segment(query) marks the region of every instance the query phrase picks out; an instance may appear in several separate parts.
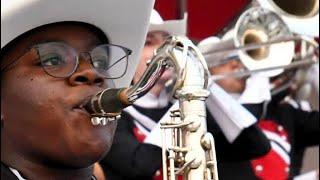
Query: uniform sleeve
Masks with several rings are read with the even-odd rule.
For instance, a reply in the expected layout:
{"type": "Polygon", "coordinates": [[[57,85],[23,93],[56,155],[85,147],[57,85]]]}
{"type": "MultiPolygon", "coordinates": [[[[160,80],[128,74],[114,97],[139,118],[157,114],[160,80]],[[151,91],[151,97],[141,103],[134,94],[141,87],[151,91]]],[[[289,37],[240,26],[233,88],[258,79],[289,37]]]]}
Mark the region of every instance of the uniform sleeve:
{"type": "Polygon", "coordinates": [[[257,119],[246,109],[243,106],[227,93],[217,84],[213,83],[210,87],[210,94],[206,101],[207,108],[209,113],[211,114],[229,142],[232,143],[241,132],[245,128],[249,127],[257,122],[257,119]]]}
{"type": "Polygon", "coordinates": [[[295,131],[296,138],[296,142],[298,146],[306,147],[310,146],[319,145],[319,139],[316,137],[319,137],[320,133],[319,128],[319,113],[320,112],[316,111],[309,112],[298,109],[296,109],[288,105],[289,111],[289,113],[293,113],[295,131]]]}
{"type": "Polygon", "coordinates": [[[211,115],[208,115],[208,132],[212,133],[214,137],[215,141],[216,154],[218,162],[225,161],[239,161],[248,160],[262,156],[269,152],[271,148],[270,142],[257,125],[255,124],[243,129],[242,130],[232,143],[228,141],[223,132],[215,122],[211,115]]]}
{"type": "Polygon", "coordinates": [[[161,152],[162,154],[161,148],[150,144],[139,143],[132,133],[131,131],[132,127],[131,128],[128,122],[131,121],[128,117],[118,121],[118,126],[114,137],[114,141],[110,151],[104,159],[100,162],[104,168],[110,168],[114,173],[119,174],[124,177],[129,179],[130,178],[135,179],[145,177],[152,177],[156,171],[161,167],[162,161],[161,152]]]}
{"type": "Polygon", "coordinates": [[[206,101],[207,107],[207,117],[208,131],[212,133],[215,139],[218,159],[223,160],[232,161],[243,160],[247,160],[261,156],[267,153],[270,149],[270,144],[268,139],[262,132],[259,127],[256,126],[257,120],[255,116],[216,84],[212,84],[210,88],[210,95],[206,101]]]}

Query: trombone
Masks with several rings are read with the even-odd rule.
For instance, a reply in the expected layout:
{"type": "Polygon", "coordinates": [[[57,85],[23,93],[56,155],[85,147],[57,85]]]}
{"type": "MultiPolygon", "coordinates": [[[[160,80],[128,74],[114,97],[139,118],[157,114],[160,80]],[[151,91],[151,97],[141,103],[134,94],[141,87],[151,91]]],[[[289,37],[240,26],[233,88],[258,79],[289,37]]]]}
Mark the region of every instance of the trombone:
{"type": "MultiPolygon", "coordinates": [[[[276,40],[271,41],[264,43],[256,43],[243,46],[240,46],[236,48],[213,51],[208,52],[204,54],[204,57],[209,56],[213,54],[224,53],[233,53],[237,51],[246,51],[255,50],[262,47],[266,46],[270,46],[273,44],[292,41],[300,41],[302,40],[315,47],[315,50],[306,54],[302,57],[298,57],[298,56],[302,56],[301,54],[297,54],[294,58],[293,62],[289,64],[285,65],[274,66],[257,69],[251,70],[247,69],[243,69],[237,72],[232,73],[228,73],[216,75],[213,76],[213,80],[218,80],[231,77],[241,78],[242,77],[249,76],[256,73],[275,70],[279,69],[286,70],[291,69],[308,66],[319,62],[319,46],[317,42],[305,36],[298,36],[293,37],[283,37],[276,40]]],[[[238,60],[240,59],[236,56],[232,56],[221,60],[220,63],[215,63],[216,66],[222,64],[226,63],[231,60],[235,60],[234,59],[238,60]]]]}
{"type": "Polygon", "coordinates": [[[297,68],[311,65],[317,63],[319,60],[319,45],[313,38],[303,35],[297,35],[292,33],[282,19],[275,12],[259,7],[253,7],[243,13],[238,20],[233,30],[228,32],[224,37],[222,41],[214,43],[210,43],[210,45],[198,45],[207,62],[209,67],[214,67],[228,62],[231,60],[240,60],[246,68],[236,72],[216,75],[212,77],[215,81],[229,77],[243,77],[258,73],[264,76],[270,77],[275,76],[283,72],[284,70],[297,68]],[[300,52],[294,53],[299,41],[301,44],[300,52]]]}
{"type": "Polygon", "coordinates": [[[284,21],[291,30],[296,33],[315,37],[319,36],[319,0],[254,0],[262,7],[270,10],[278,14],[284,21]]]}

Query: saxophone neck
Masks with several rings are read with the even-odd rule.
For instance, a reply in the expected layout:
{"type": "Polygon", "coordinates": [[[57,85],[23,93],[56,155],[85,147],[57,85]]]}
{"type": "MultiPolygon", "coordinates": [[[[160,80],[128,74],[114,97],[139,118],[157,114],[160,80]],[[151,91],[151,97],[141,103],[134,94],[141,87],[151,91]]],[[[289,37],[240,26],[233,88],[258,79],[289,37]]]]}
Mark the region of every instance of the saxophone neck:
{"type": "Polygon", "coordinates": [[[156,50],[154,56],[149,62],[148,66],[141,79],[135,84],[129,88],[128,88],[126,92],[129,102],[133,102],[147,93],[155,84],[165,70],[169,67],[173,67],[177,76],[177,80],[173,89],[173,93],[176,90],[186,86],[187,83],[193,85],[196,81],[200,87],[206,89],[208,85],[208,81],[209,73],[205,60],[203,56],[198,49],[188,38],[179,36],[170,36],[161,47],[156,50]],[[190,78],[186,78],[186,74],[193,75],[199,78],[192,78],[193,80],[189,81],[190,78]]]}

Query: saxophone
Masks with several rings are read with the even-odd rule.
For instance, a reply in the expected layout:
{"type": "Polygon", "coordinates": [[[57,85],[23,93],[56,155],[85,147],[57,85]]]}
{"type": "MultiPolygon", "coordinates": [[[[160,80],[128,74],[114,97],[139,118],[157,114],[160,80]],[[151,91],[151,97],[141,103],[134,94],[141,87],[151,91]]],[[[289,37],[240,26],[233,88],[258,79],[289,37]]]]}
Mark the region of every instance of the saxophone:
{"type": "Polygon", "coordinates": [[[133,87],[117,89],[107,89],[100,92],[93,96],[85,106],[86,110],[92,114],[91,120],[93,125],[103,124],[120,118],[122,109],[132,104],[135,100],[144,95],[150,90],[166,69],[170,67],[175,69],[176,75],[176,80],[173,89],[173,95],[179,102],[179,108],[171,112],[171,119],[166,120],[161,122],[163,142],[162,153],[163,157],[163,176],[164,180],[174,180],[181,174],[185,180],[218,180],[218,176],[215,149],[213,136],[206,131],[206,111],[205,100],[209,95],[209,91],[207,90],[209,73],[205,59],[198,49],[190,40],[185,37],[175,36],[170,36],[161,47],[156,50],[153,57],[148,64],[148,67],[139,81],[133,87]],[[170,142],[166,142],[165,137],[170,135],[170,142]]]}

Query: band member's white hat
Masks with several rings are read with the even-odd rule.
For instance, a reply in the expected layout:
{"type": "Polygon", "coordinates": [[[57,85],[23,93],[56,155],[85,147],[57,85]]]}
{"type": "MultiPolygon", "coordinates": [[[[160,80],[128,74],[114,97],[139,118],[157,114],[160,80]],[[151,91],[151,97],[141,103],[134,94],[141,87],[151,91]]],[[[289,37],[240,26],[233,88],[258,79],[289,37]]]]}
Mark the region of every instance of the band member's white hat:
{"type": "Polygon", "coordinates": [[[171,35],[175,35],[186,36],[187,30],[187,15],[185,12],[184,17],[184,18],[180,20],[170,20],[164,21],[160,15],[157,11],[153,9],[151,15],[150,19],[149,32],[156,31],[161,31],[169,33],[171,35]]]}
{"type": "Polygon", "coordinates": [[[209,36],[211,37],[206,38],[199,42],[197,46],[201,52],[204,56],[209,67],[216,66],[217,66],[224,63],[222,62],[227,62],[226,60],[230,58],[237,58],[237,56],[236,52],[231,52],[223,51],[227,49],[231,49],[235,47],[233,42],[231,40],[223,39],[225,38],[221,39],[219,37],[213,36],[209,36]],[[216,52],[220,51],[220,53],[216,52]]]}
{"type": "Polygon", "coordinates": [[[120,79],[115,80],[116,87],[124,87],[129,85],[135,71],[145,39],[149,22],[150,15],[154,4],[154,0],[65,0],[61,1],[47,0],[1,0],[1,49],[13,40],[22,34],[37,27],[51,23],[67,21],[76,21],[91,24],[101,29],[106,35],[111,43],[120,45],[131,49],[133,52],[128,61],[128,69],[125,75],[120,79]]]}

